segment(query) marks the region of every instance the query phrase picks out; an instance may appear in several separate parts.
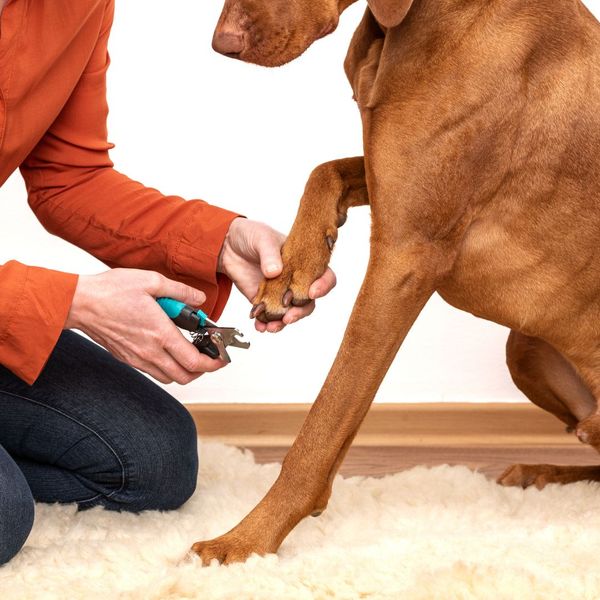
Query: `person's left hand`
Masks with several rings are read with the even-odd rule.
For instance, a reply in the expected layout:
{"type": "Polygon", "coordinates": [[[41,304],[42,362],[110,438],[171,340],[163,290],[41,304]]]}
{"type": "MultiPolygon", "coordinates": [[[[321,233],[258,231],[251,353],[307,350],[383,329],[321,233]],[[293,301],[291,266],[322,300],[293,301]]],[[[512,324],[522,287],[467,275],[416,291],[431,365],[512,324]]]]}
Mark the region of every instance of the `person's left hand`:
{"type": "MultiPolygon", "coordinates": [[[[265,224],[239,217],[232,221],[223,245],[219,259],[218,271],[227,275],[250,302],[256,296],[260,284],[263,278],[274,278],[280,274],[283,267],[281,255],[281,247],[287,237],[265,224]]],[[[330,292],[336,284],[336,276],[329,267],[324,274],[312,284],[309,290],[310,303],[302,307],[291,307],[286,313],[281,321],[274,321],[267,324],[255,320],[255,328],[261,332],[267,331],[274,333],[281,331],[285,326],[309,315],[314,311],[315,305],[314,301],[330,292]]]]}

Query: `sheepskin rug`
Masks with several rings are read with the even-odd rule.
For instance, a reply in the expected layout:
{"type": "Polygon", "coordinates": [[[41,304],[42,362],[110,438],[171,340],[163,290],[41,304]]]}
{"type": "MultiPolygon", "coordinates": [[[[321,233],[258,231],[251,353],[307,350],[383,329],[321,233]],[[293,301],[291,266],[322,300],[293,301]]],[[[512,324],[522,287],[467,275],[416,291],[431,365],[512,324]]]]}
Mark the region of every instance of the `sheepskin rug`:
{"type": "Polygon", "coordinates": [[[38,506],[34,529],[23,551],[10,563],[0,569],[0,599],[5,600],[44,599],[203,599],[404,599],[600,599],[600,490],[598,484],[581,483],[565,487],[551,486],[542,491],[503,488],[464,467],[417,468],[385,478],[337,478],[328,510],[320,518],[307,518],[289,535],[277,555],[253,556],[243,565],[201,567],[197,559],[183,559],[192,542],[220,535],[238,522],[259,500],[277,476],[279,465],[255,465],[252,454],[219,444],[201,444],[201,471],[197,493],[181,510],[172,513],[116,514],[98,508],[78,514],[73,506],[38,506]]]}

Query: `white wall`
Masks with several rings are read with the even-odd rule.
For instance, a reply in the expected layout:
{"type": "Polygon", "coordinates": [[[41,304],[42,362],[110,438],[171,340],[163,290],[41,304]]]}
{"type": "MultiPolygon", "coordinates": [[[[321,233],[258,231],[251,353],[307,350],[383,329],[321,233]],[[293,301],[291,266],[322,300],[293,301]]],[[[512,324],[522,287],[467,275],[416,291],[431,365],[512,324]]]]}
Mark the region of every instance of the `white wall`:
{"type": "MultiPolygon", "coordinates": [[[[112,65],[109,79],[110,139],[117,144],[112,156],[119,170],[165,192],[206,199],[287,231],[292,223],[304,183],[312,168],[323,161],[362,153],[359,116],[341,66],[349,39],[364,9],[363,0],[346,11],[337,33],[315,44],[302,58],[283,68],[270,70],[233,61],[213,53],[209,44],[221,7],[221,1],[179,0],[170,4],[159,0],[119,0],[111,42],[112,65]]],[[[365,269],[368,253],[368,209],[354,209],[340,234],[332,265],[340,280],[337,288],[319,304],[315,315],[275,336],[257,334],[247,316],[250,306],[235,292],[220,323],[241,327],[252,343],[251,351],[231,350],[234,364],[187,387],[169,386],[173,394],[187,402],[309,402],[314,399],[334,357],[365,269]]],[[[381,402],[480,401],[511,401],[523,399],[511,382],[504,361],[505,329],[446,306],[437,295],[429,302],[407,339],[376,398],[381,402]]],[[[96,273],[104,267],[85,253],[46,233],[28,210],[22,180],[15,174],[0,191],[2,233],[0,261],[11,259],[73,272],[96,273]]],[[[600,15],[600,0],[589,0],[588,5],[600,15]]]]}

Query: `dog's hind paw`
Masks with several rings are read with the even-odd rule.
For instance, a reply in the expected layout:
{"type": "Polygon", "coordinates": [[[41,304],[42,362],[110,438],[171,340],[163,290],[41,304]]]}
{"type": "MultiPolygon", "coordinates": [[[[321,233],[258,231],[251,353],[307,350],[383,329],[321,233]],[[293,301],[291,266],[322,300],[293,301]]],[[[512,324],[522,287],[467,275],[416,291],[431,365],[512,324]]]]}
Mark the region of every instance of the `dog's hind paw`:
{"type": "Polygon", "coordinates": [[[533,485],[540,489],[552,481],[548,480],[551,478],[553,467],[550,465],[532,465],[516,464],[507,468],[497,479],[497,483],[503,486],[512,487],[521,487],[524,489],[533,485]]]}
{"type": "Polygon", "coordinates": [[[559,484],[563,485],[573,483],[580,481],[600,481],[600,467],[596,466],[572,466],[539,464],[541,465],[531,465],[515,464],[504,471],[497,480],[500,485],[526,488],[534,485],[539,489],[543,489],[546,485],[553,484],[559,484]]]}
{"type": "Polygon", "coordinates": [[[588,444],[596,448],[600,448],[600,415],[594,414],[579,422],[575,431],[577,436],[581,442],[588,444]]]}

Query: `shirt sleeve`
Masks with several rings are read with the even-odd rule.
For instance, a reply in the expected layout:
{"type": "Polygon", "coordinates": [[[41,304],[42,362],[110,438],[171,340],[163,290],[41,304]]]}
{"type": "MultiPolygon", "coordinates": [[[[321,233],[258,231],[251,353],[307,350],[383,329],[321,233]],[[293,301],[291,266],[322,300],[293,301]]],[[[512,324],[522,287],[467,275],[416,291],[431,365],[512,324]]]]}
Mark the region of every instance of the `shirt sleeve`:
{"type": "Polygon", "coordinates": [[[84,249],[111,267],[139,268],[153,270],[202,290],[208,296],[203,308],[214,320],[220,316],[231,289],[231,281],[217,272],[217,263],[220,251],[231,221],[239,215],[198,200],[187,201],[177,196],[167,196],[130,179],[114,169],[108,153],[113,146],[107,140],[106,74],[109,63],[107,44],[114,13],[114,0],[107,0],[104,18],[98,33],[98,40],[84,72],[61,113],[20,168],[26,182],[29,204],[44,227],[49,231],[84,249]]]}
{"type": "Polygon", "coordinates": [[[61,333],[71,305],[78,279],[76,275],[23,265],[15,260],[0,266],[0,363],[30,385],[34,382],[43,368],[61,333]]]}

